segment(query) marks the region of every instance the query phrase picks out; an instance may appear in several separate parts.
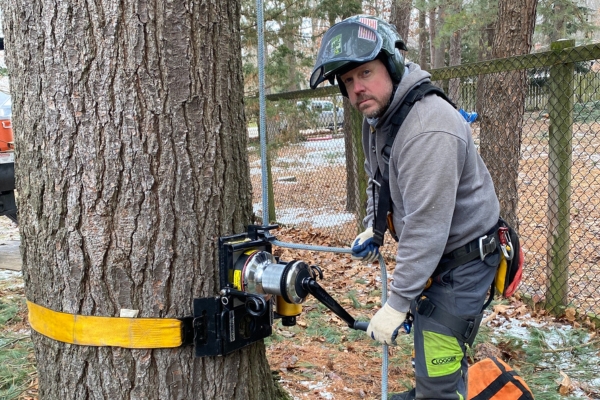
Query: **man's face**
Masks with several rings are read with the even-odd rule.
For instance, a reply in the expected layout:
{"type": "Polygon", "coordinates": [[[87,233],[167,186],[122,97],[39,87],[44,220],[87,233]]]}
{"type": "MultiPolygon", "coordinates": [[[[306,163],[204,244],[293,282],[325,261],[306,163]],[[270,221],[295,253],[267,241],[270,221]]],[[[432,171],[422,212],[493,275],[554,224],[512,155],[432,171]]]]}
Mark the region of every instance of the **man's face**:
{"type": "Polygon", "coordinates": [[[362,65],[342,75],[341,79],[347,90],[350,103],[367,118],[375,118],[381,116],[388,106],[393,89],[393,83],[383,63],[379,60],[373,60],[362,65]]]}

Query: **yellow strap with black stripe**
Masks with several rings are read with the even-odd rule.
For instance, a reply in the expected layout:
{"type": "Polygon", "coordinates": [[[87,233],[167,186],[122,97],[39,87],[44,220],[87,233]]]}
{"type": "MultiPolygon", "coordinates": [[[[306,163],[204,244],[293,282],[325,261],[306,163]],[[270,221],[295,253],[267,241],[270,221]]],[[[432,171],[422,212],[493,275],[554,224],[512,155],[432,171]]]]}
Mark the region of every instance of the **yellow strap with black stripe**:
{"type": "Polygon", "coordinates": [[[89,346],[110,346],[141,349],[146,348],[170,348],[182,346],[182,321],[177,319],[159,318],[132,318],[89,316],[71,314],[55,311],[28,301],[27,302],[29,323],[35,331],[52,339],[66,343],[89,346]]]}

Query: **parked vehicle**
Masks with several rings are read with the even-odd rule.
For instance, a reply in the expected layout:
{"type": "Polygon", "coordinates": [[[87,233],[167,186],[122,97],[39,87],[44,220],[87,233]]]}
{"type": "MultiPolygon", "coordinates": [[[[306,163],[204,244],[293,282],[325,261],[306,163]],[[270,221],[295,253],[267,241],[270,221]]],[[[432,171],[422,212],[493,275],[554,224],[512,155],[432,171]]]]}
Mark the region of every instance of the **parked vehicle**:
{"type": "Polygon", "coordinates": [[[302,101],[298,101],[297,106],[300,111],[308,113],[315,121],[316,128],[321,128],[334,129],[336,126],[338,129],[342,127],[344,119],[344,110],[340,103],[335,108],[333,102],[328,100],[306,100],[302,101]]]}
{"type": "Polygon", "coordinates": [[[11,118],[12,114],[11,109],[11,98],[9,94],[0,91],[0,216],[5,216],[17,223],[17,210],[15,198],[14,151],[13,133],[12,129],[11,118]]]}

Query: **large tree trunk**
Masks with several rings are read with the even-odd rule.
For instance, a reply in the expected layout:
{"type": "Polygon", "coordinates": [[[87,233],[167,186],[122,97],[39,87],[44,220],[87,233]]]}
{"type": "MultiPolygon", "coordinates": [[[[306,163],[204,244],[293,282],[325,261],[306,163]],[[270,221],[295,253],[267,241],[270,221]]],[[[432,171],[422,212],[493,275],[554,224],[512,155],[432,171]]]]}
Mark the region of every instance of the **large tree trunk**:
{"type": "MultiPolygon", "coordinates": [[[[524,104],[527,85],[526,72],[522,70],[495,74],[486,78],[485,104],[482,111],[481,136],[481,153],[491,173],[501,205],[501,213],[513,226],[517,226],[517,209],[518,199],[517,186],[524,104]]],[[[502,58],[529,53],[534,28],[537,0],[500,0],[492,54],[492,58],[502,58]]]]}
{"type": "MultiPolygon", "coordinates": [[[[118,316],[121,309],[139,309],[139,316],[176,318],[191,315],[192,298],[216,295],[218,287],[216,238],[242,230],[251,221],[251,188],[246,154],[239,28],[240,6],[237,0],[213,2],[194,0],[149,3],[137,0],[109,1],[6,0],[3,7],[8,69],[10,73],[16,143],[21,248],[27,300],[54,310],[79,315],[118,316]]],[[[41,399],[277,399],[262,342],[225,357],[194,359],[192,347],[146,350],[70,345],[33,333],[41,399]]]]}

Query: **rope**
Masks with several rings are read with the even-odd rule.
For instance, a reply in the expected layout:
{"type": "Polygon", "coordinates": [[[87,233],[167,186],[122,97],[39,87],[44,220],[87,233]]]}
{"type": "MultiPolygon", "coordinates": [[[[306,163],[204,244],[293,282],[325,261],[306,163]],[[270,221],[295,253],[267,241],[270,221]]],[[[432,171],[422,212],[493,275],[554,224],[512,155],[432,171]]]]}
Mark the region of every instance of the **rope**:
{"type": "MultiPolygon", "coordinates": [[[[349,254],[352,250],[349,248],[340,248],[332,247],[290,243],[277,240],[273,240],[272,243],[277,246],[300,250],[306,250],[349,254]]],[[[381,383],[382,391],[382,400],[387,400],[388,390],[388,344],[382,344],[382,379],[381,383]]],[[[382,286],[381,302],[383,306],[387,301],[387,273],[385,263],[382,254],[379,252],[379,258],[382,286]]]]}

